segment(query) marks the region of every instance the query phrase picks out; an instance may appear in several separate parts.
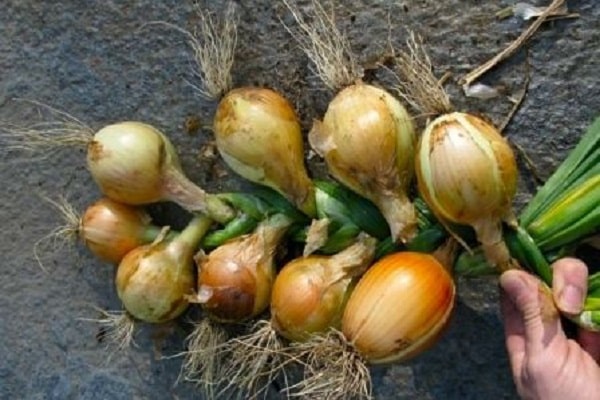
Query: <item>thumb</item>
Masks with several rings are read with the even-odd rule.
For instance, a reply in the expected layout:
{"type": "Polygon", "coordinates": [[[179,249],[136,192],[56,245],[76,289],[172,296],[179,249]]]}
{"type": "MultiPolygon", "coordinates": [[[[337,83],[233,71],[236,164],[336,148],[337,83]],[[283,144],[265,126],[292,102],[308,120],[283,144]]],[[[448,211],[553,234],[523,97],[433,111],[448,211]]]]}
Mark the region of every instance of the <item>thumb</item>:
{"type": "Polygon", "coordinates": [[[543,351],[548,345],[550,341],[558,336],[564,337],[557,311],[552,299],[552,294],[548,288],[536,278],[526,272],[518,270],[509,270],[500,276],[500,284],[505,292],[506,296],[516,309],[524,338],[525,352],[533,354],[543,351]]]}

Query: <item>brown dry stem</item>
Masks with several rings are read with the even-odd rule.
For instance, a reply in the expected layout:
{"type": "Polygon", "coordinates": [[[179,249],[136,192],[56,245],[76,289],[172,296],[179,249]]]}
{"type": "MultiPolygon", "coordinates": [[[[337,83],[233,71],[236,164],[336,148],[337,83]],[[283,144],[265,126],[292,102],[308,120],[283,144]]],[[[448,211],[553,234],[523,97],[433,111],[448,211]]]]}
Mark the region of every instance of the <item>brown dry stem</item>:
{"type": "Polygon", "coordinates": [[[192,50],[195,64],[194,75],[200,80],[200,84],[190,83],[195,90],[203,97],[212,100],[219,99],[233,87],[231,70],[233,66],[237,41],[237,33],[238,17],[235,11],[235,6],[234,2],[228,2],[224,14],[220,17],[201,9],[200,4],[195,4],[195,10],[199,21],[197,28],[191,31],[170,23],[162,21],[151,22],[145,25],[162,25],[175,30],[185,35],[192,50]]]}
{"type": "Polygon", "coordinates": [[[59,110],[49,105],[34,100],[16,99],[20,101],[35,106],[40,119],[44,120],[27,124],[19,125],[5,122],[0,124],[0,143],[4,150],[22,151],[41,154],[43,158],[49,156],[55,150],[71,147],[85,148],[93,138],[94,131],[82,121],[64,111],[59,110]]]}
{"type": "Polygon", "coordinates": [[[364,360],[346,339],[341,331],[331,330],[327,335],[315,335],[308,342],[295,344],[294,349],[306,364],[304,376],[301,381],[288,388],[289,396],[310,399],[318,398],[331,400],[358,399],[371,399],[371,379],[369,370],[364,360]]]}
{"type": "Polygon", "coordinates": [[[100,332],[97,340],[105,342],[108,349],[112,349],[109,354],[106,361],[108,363],[114,354],[122,351],[134,345],[135,321],[126,311],[109,311],[93,306],[94,309],[100,313],[101,318],[80,318],[80,320],[97,323],[100,327],[100,332]]]}
{"type": "Polygon", "coordinates": [[[398,85],[395,89],[399,96],[421,114],[430,116],[451,112],[453,108],[451,103],[449,97],[443,87],[443,82],[434,76],[432,63],[426,51],[421,38],[413,32],[410,32],[407,41],[407,50],[398,52],[395,56],[395,60],[398,77],[398,85]]]}
{"type": "Polygon", "coordinates": [[[363,70],[358,64],[345,35],[337,28],[332,3],[328,12],[319,0],[311,0],[312,12],[303,16],[297,5],[293,4],[291,0],[282,0],[291,13],[297,24],[296,30],[283,23],[286,30],[290,33],[313,64],[312,70],[321,81],[331,90],[335,91],[352,84],[363,77],[363,70]]]}
{"type": "Polygon", "coordinates": [[[228,340],[228,335],[222,326],[207,318],[205,318],[195,324],[192,333],[186,338],[187,350],[181,354],[185,357],[182,366],[180,377],[186,380],[194,382],[200,387],[203,394],[203,398],[210,399],[216,398],[217,385],[223,378],[222,368],[224,360],[227,355],[223,350],[222,346],[228,340]]]}
{"type": "Polygon", "coordinates": [[[459,84],[466,86],[470,85],[491,69],[510,56],[532,37],[539,28],[547,19],[550,16],[557,12],[564,4],[565,0],[554,0],[546,9],[525,31],[523,31],[519,37],[503,50],[487,61],[465,75],[459,80],[459,84]]]}
{"type": "Polygon", "coordinates": [[[63,195],[56,200],[43,196],[41,198],[49,203],[57,209],[63,221],[63,223],[35,242],[33,248],[33,253],[36,260],[41,269],[46,271],[43,262],[43,254],[46,250],[53,252],[60,250],[67,244],[72,244],[76,242],[80,231],[80,226],[81,216],[63,195]]]}
{"type": "Polygon", "coordinates": [[[228,383],[220,382],[223,387],[219,394],[234,391],[242,398],[256,398],[266,395],[270,384],[280,376],[287,382],[287,374],[286,370],[295,359],[291,357],[288,349],[282,339],[273,328],[269,320],[260,320],[251,329],[251,333],[230,339],[223,347],[228,356],[227,364],[222,371],[222,379],[228,383]]]}

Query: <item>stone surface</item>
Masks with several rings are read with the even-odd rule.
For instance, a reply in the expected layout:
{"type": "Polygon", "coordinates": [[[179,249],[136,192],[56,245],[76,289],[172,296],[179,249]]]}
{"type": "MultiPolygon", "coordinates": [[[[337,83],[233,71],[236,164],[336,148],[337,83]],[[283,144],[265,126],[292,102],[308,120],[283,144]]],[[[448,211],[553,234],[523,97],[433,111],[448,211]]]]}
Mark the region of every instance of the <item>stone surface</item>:
{"type": "MultiPolygon", "coordinates": [[[[46,153],[44,157],[14,151],[2,152],[0,210],[3,232],[0,241],[0,253],[4,257],[0,274],[0,399],[198,399],[194,386],[176,381],[182,361],[176,358],[163,358],[181,351],[185,330],[175,329],[164,342],[153,340],[153,327],[138,326],[135,348],[116,353],[97,340],[98,326],[84,319],[100,317],[93,307],[119,309],[111,267],[94,259],[81,246],[41,247],[45,270],[41,269],[32,253],[35,243],[62,223],[59,214],[42,197],[65,196],[80,211],[100,195],[86,169],[83,149],[63,148],[46,153]]],[[[194,181],[214,191],[237,188],[241,182],[231,175],[219,178],[212,163],[198,162],[199,149],[210,140],[208,130],[191,136],[182,129],[187,117],[194,116],[209,124],[215,104],[201,99],[187,81],[195,82],[190,63],[190,53],[180,32],[146,23],[163,20],[192,30],[195,17],[188,1],[63,1],[3,0],[0,16],[0,121],[22,123],[38,117],[35,108],[14,98],[35,100],[63,110],[95,129],[118,120],[141,120],[156,125],[172,139],[182,157],[184,169],[194,181]]],[[[594,0],[580,0],[570,4],[580,18],[547,22],[523,50],[483,78],[484,83],[504,86],[509,94],[518,95],[525,81],[526,59],[530,65],[531,84],[524,104],[505,132],[509,139],[525,148],[543,176],[548,176],[600,110],[600,85],[598,74],[600,59],[600,12],[594,0]]],[[[377,399],[507,399],[516,397],[504,349],[495,278],[460,280],[458,308],[448,332],[435,348],[411,362],[373,368],[374,390],[377,399]]],[[[527,24],[517,19],[495,20],[493,14],[513,1],[345,1],[338,2],[337,17],[360,61],[374,60],[387,46],[389,12],[393,45],[402,46],[409,27],[425,37],[435,65],[457,78],[506,46],[527,24]]],[[[241,18],[238,55],[234,71],[235,85],[266,85],[282,91],[298,108],[305,130],[323,113],[332,94],[321,88],[308,63],[279,21],[292,21],[283,8],[268,0],[238,1],[241,18]]],[[[455,84],[448,86],[456,108],[483,112],[499,124],[510,108],[510,103],[503,98],[486,101],[465,99],[455,84]]],[[[530,175],[524,170],[516,206],[523,205],[535,187],[530,175]]],[[[157,207],[157,214],[180,225],[187,217],[174,206],[157,207]]],[[[309,166],[314,175],[323,175],[323,164],[314,159],[309,166]]],[[[219,11],[223,2],[200,1],[200,6],[219,11]]]]}

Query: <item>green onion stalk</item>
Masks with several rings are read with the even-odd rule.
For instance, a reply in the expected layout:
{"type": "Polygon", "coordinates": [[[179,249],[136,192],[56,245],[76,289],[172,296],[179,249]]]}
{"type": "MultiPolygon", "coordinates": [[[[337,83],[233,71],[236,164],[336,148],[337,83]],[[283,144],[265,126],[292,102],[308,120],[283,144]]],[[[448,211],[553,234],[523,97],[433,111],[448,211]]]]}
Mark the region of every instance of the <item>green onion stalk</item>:
{"type": "MultiPolygon", "coordinates": [[[[506,240],[511,251],[523,265],[535,273],[549,286],[552,282],[552,272],[549,264],[557,258],[569,254],[584,240],[600,231],[600,118],[596,118],[576,146],[548,180],[539,190],[519,216],[519,227],[507,233],[506,240]]],[[[600,273],[594,273],[588,277],[588,291],[582,314],[570,317],[579,325],[588,329],[600,330],[600,273]]]]}
{"type": "MultiPolygon", "coordinates": [[[[521,212],[516,226],[507,226],[504,230],[504,239],[512,255],[521,265],[537,275],[548,285],[552,285],[552,274],[551,263],[557,259],[573,253],[582,242],[600,232],[600,118],[597,118],[582,137],[577,145],[521,212]]],[[[600,272],[589,275],[587,297],[581,314],[569,317],[575,322],[586,329],[600,330],[600,272]]],[[[460,255],[455,265],[455,271],[463,275],[478,275],[493,272],[481,251],[477,251],[470,254],[466,252],[460,255]]]]}

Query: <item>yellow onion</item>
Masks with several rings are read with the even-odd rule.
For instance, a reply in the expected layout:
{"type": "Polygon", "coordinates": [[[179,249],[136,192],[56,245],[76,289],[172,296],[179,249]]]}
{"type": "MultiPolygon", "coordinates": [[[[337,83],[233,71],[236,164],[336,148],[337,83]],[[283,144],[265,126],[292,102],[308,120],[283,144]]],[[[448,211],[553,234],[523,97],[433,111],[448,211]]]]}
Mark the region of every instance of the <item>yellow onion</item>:
{"type": "Polygon", "coordinates": [[[151,224],[151,218],[143,209],[122,204],[107,198],[101,198],[86,209],[79,222],[78,232],[81,239],[88,248],[100,259],[113,263],[119,263],[128,252],[144,244],[151,242],[159,236],[162,229],[151,224]]]}
{"type": "Polygon", "coordinates": [[[365,360],[371,363],[381,363],[406,360],[424,351],[434,344],[448,323],[454,307],[455,287],[452,277],[443,265],[429,254],[410,252],[400,252],[385,257],[373,265],[360,280],[349,299],[342,319],[342,331],[347,340],[365,360]]]}
{"type": "Polygon", "coordinates": [[[361,236],[357,242],[339,253],[332,256],[312,255],[295,259],[288,263],[278,274],[274,284],[271,299],[271,324],[276,331],[287,339],[294,341],[303,341],[313,334],[327,331],[330,328],[340,329],[342,314],[348,298],[359,276],[363,274],[370,264],[374,256],[376,240],[367,236],[361,236]]]}
{"type": "Polygon", "coordinates": [[[174,201],[189,211],[205,213],[220,222],[225,222],[234,217],[233,211],[216,197],[208,194],[189,180],[183,173],[176,151],[170,141],[159,131],[150,125],[139,122],[128,121],[109,125],[99,130],[88,145],[87,154],[88,167],[95,181],[106,196],[123,204],[140,205],[163,201],[174,201]]]}
{"type": "Polygon", "coordinates": [[[218,150],[229,167],[241,176],[253,182],[270,187],[282,194],[310,217],[316,214],[313,182],[309,179],[304,163],[303,142],[298,118],[290,103],[278,93],[269,89],[249,87],[231,90],[219,103],[214,120],[214,131],[218,150]]]}
{"type": "Polygon", "coordinates": [[[415,137],[413,125],[410,116],[398,100],[385,91],[373,86],[360,83],[345,88],[332,100],[322,121],[316,121],[309,135],[309,141],[313,149],[320,155],[324,157],[331,175],[352,190],[375,203],[381,211],[388,223],[395,240],[409,241],[416,233],[416,214],[407,194],[414,170],[414,159],[415,137]]]}
{"type": "Polygon", "coordinates": [[[428,125],[422,136],[417,155],[416,168],[419,191],[435,214],[443,220],[455,223],[469,225],[473,227],[490,263],[504,269],[510,265],[510,256],[502,239],[502,222],[516,224],[511,204],[516,191],[517,175],[516,161],[509,145],[494,126],[479,117],[464,113],[456,112],[440,116],[428,125]]]}
{"type": "Polygon", "coordinates": [[[203,216],[198,216],[193,219],[183,231],[172,240],[158,240],[151,244],[138,247],[127,254],[118,266],[116,278],[117,293],[125,308],[133,317],[146,322],[159,323],[173,319],[180,315],[188,306],[188,299],[195,291],[195,278],[193,257],[197,247],[204,235],[213,221],[203,216]]]}
{"type": "Polygon", "coordinates": [[[273,281],[275,277],[275,267],[274,258],[278,244],[292,222],[280,213],[261,223],[252,234],[245,235],[232,240],[218,247],[206,256],[201,256],[196,258],[198,270],[198,293],[194,301],[202,304],[203,308],[212,317],[220,321],[226,322],[241,321],[258,315],[268,307],[273,281]]]}

